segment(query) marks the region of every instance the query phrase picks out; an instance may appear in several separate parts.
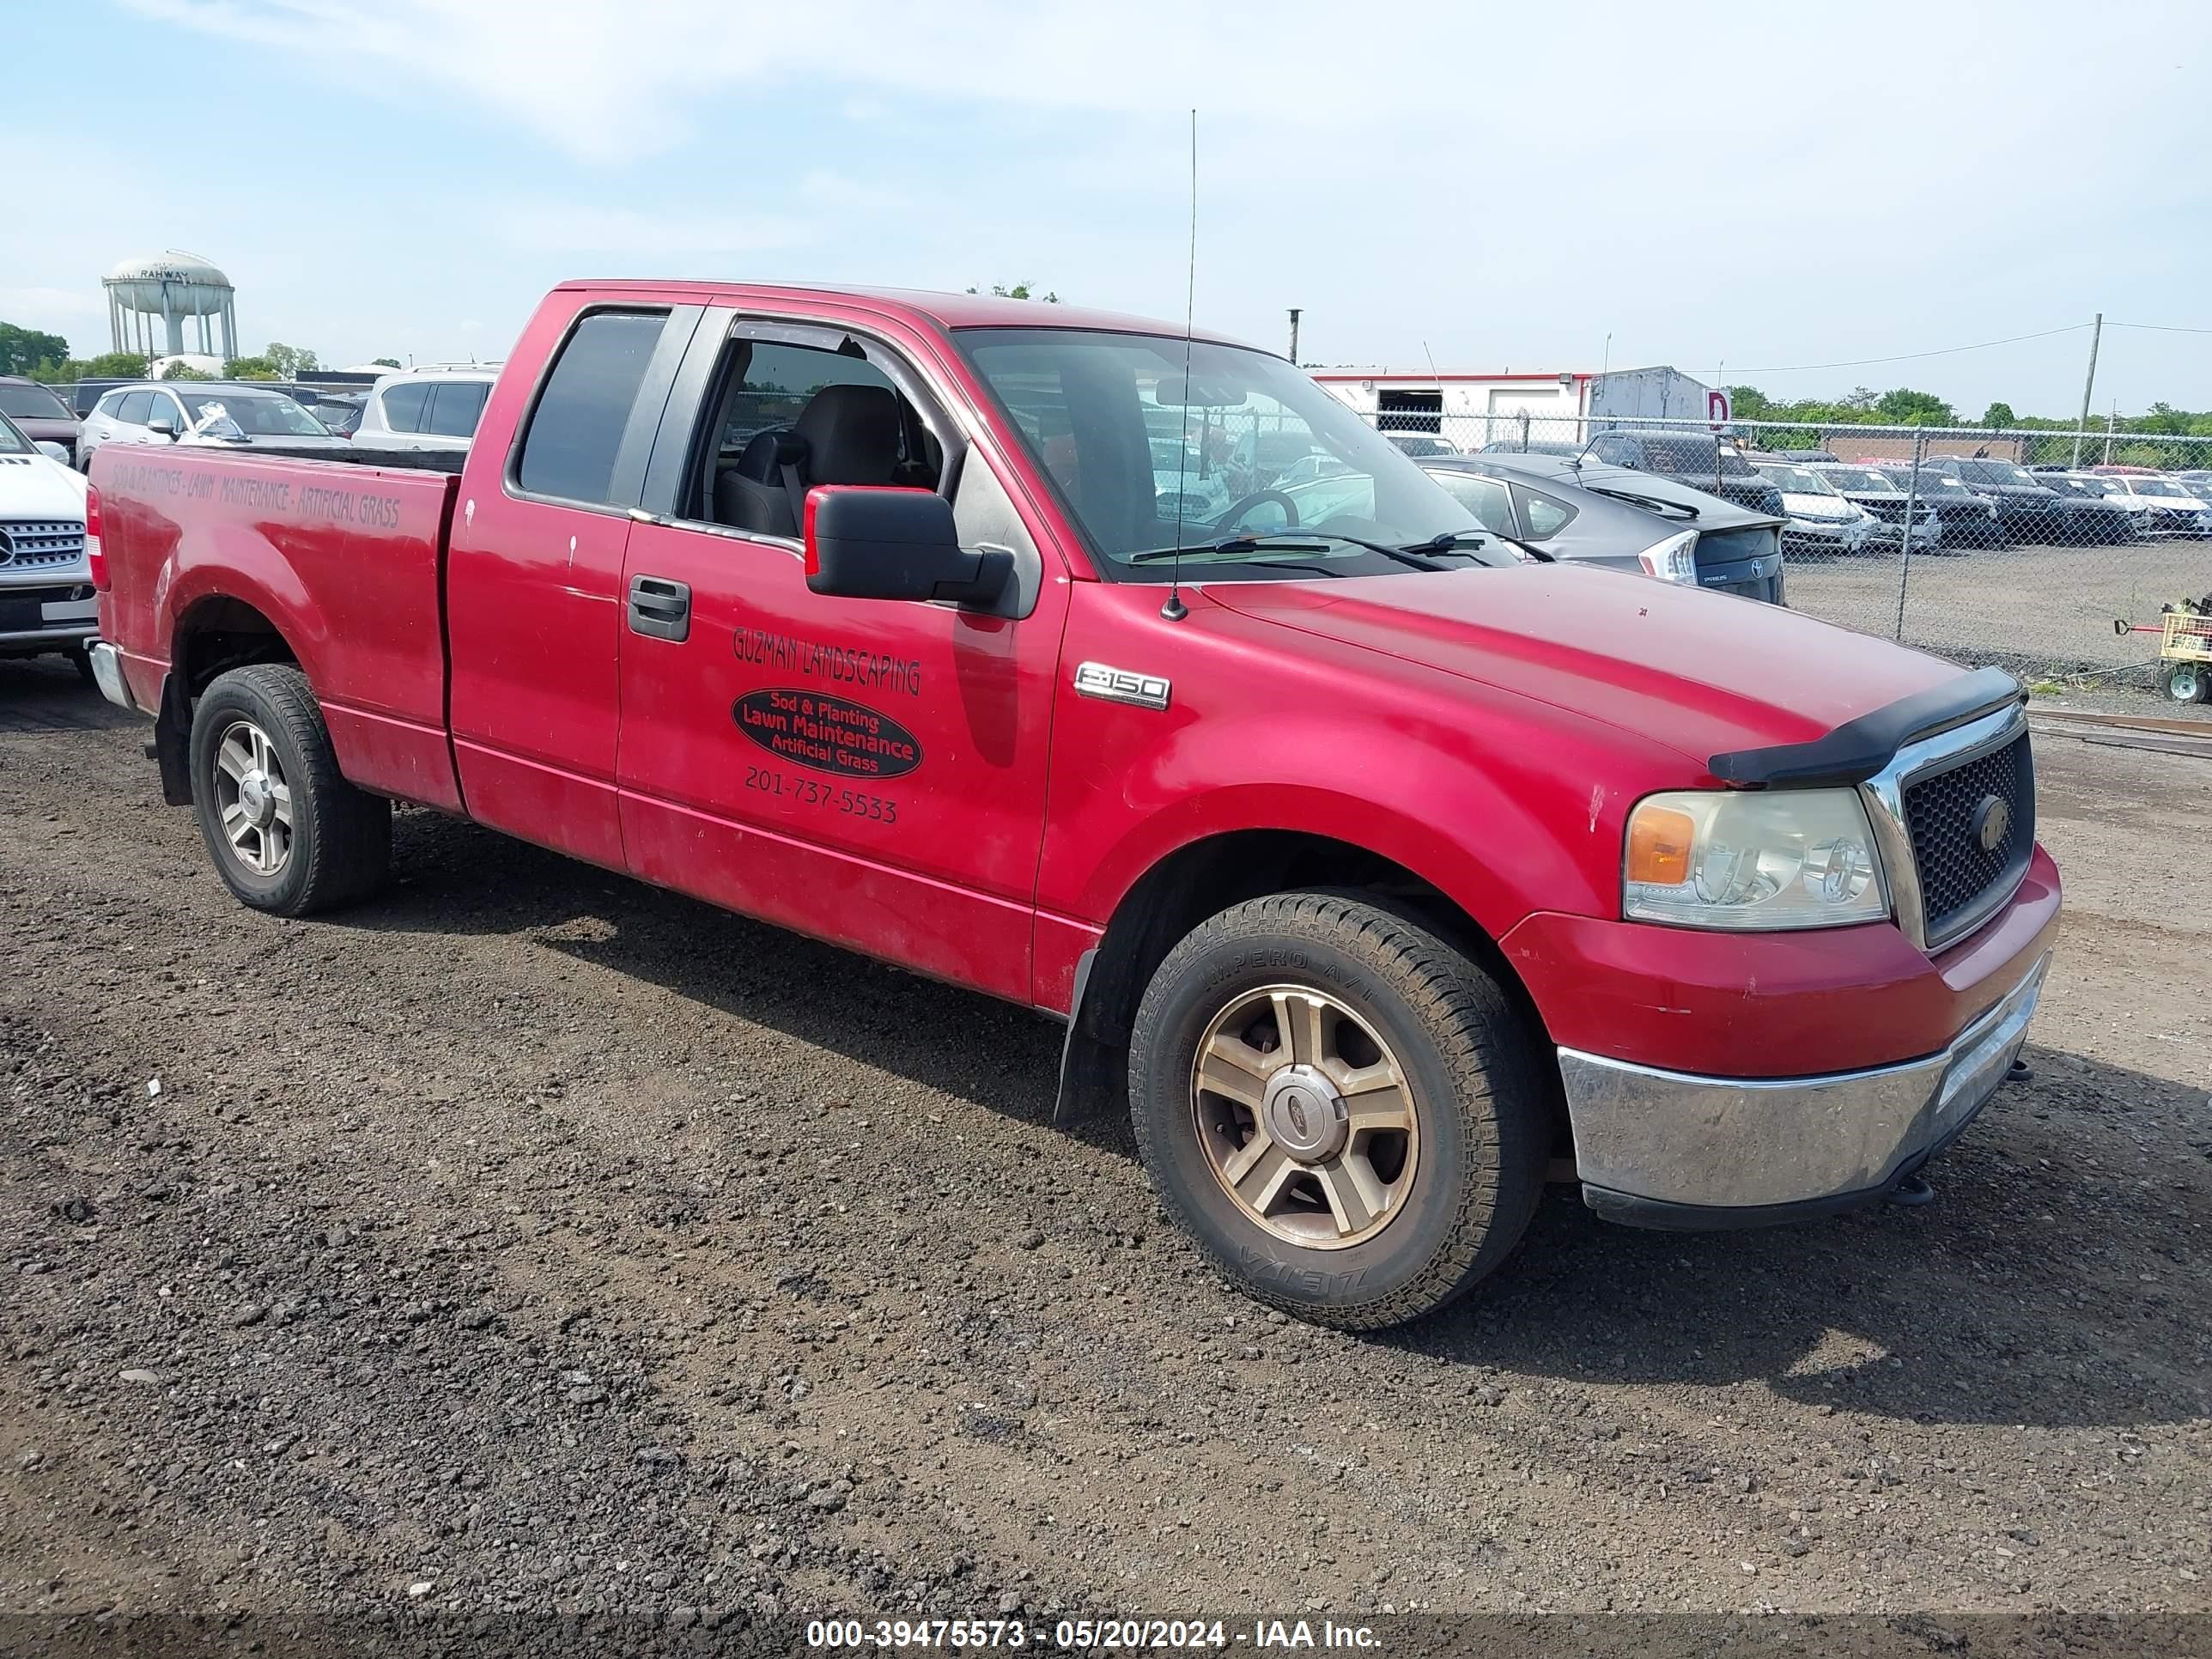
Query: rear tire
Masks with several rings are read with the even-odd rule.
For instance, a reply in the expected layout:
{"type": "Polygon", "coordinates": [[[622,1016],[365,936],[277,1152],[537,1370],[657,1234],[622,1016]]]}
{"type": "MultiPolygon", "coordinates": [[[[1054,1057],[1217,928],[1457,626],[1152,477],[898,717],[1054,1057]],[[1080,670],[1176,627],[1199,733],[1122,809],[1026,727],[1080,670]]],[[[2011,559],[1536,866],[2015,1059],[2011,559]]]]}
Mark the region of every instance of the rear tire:
{"type": "Polygon", "coordinates": [[[251,908],[283,916],[303,916],[362,898],[380,884],[388,868],[391,841],[391,802],[353,787],[341,772],[322,714],[303,672],[288,665],[253,665],[220,674],[200,698],[192,721],[190,758],[194,810],[217,872],[236,897],[251,908]]]}
{"type": "Polygon", "coordinates": [[[1413,1320],[1449,1303],[1501,1266],[1521,1239],[1542,1192],[1549,1131],[1531,1035],[1495,981],[1419,921],[1355,895],[1299,891],[1249,901],[1203,922],[1170,952],[1142,998],[1130,1054],[1130,1097],[1138,1149],[1170,1212],[1234,1286],[1258,1300],[1320,1325],[1373,1330],[1413,1320]]]}
{"type": "Polygon", "coordinates": [[[2163,690],[2167,701],[2185,704],[2212,701],[2212,674],[2204,665],[2191,661],[2179,661],[2169,664],[2163,675],[2163,690]]]}

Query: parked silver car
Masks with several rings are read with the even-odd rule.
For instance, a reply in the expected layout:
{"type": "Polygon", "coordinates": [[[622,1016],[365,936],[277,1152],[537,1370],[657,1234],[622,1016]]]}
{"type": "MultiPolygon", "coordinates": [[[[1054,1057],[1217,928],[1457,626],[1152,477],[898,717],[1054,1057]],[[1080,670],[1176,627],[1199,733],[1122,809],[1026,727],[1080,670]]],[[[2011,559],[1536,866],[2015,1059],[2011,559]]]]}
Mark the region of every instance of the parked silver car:
{"type": "Polygon", "coordinates": [[[67,652],[88,672],[83,646],[97,630],[97,605],[86,550],[86,480],[56,456],[59,446],[35,444],[5,414],[0,414],[0,658],[67,652]]]}
{"type": "Polygon", "coordinates": [[[498,370],[495,366],[424,368],[383,375],[374,384],[353,435],[356,443],[368,448],[464,451],[468,449],[498,370]]]}
{"type": "Polygon", "coordinates": [[[272,388],[240,382],[166,381],[125,385],[103,394],[84,422],[79,441],[80,459],[88,467],[95,451],[107,445],[212,444],[339,448],[345,444],[289,396],[272,388]]]}

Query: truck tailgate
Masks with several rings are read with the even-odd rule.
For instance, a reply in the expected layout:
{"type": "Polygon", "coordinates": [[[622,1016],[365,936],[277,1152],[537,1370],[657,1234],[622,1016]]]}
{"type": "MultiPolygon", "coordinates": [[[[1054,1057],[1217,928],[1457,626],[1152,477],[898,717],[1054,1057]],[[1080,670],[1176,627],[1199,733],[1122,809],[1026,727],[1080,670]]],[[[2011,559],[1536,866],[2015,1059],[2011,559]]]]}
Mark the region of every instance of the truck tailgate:
{"type": "Polygon", "coordinates": [[[224,605],[249,606],[286,641],[320,702],[345,775],[363,787],[457,811],[459,804],[445,729],[445,665],[441,600],[445,536],[459,480],[441,471],[354,465],[178,447],[151,450],[107,446],[94,454],[90,480],[100,491],[112,590],[102,598],[101,633],[122,652],[133,694],[144,707],[155,707],[181,623],[224,605]]]}

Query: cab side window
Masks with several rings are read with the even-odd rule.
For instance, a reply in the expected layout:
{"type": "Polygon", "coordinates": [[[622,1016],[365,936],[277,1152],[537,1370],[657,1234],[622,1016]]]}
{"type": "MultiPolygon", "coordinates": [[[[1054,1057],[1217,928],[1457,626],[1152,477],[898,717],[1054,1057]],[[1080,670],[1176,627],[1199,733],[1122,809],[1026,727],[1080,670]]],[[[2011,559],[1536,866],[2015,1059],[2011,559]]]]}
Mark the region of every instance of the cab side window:
{"type": "Polygon", "coordinates": [[[526,494],[584,504],[611,504],[614,470],[632,411],[667,319],[664,312],[607,311],[586,313],[572,331],[541,390],[523,437],[514,481],[526,494]]]}

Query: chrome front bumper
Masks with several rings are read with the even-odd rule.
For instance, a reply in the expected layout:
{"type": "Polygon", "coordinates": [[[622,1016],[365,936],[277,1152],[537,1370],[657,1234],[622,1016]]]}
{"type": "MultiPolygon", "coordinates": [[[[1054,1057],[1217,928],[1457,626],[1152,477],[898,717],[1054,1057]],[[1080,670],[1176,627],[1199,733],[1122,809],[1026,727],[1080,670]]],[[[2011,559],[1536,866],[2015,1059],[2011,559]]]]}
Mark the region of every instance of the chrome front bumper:
{"type": "Polygon", "coordinates": [[[1691,1228],[1765,1224],[1879,1199],[1966,1125],[2003,1080],[2023,1043],[2050,959],[2046,954],[2008,994],[1938,1054],[1869,1071],[1784,1079],[1744,1079],[1680,1074],[1563,1048],[1558,1052],[1571,1117],[1578,1176],[1590,1206],[1613,1218],[1644,1224],[1691,1228]]]}
{"type": "Polygon", "coordinates": [[[126,711],[138,712],[123,672],[119,653],[112,645],[102,641],[94,640],[89,643],[87,653],[96,685],[106,700],[126,711]]]}

